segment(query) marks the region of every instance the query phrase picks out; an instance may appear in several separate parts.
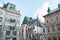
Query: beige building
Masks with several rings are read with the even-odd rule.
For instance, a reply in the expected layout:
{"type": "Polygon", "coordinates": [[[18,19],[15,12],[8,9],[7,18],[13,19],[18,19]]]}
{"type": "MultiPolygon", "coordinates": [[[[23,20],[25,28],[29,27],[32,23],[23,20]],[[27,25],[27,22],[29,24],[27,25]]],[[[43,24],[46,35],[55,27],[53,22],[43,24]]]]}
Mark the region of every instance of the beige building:
{"type": "Polygon", "coordinates": [[[55,10],[50,10],[50,8],[48,8],[48,14],[44,16],[45,20],[45,24],[43,28],[43,34],[41,38],[41,40],[60,40],[60,4],[58,4],[58,8],[54,9],[55,10]]]}
{"type": "Polygon", "coordinates": [[[0,7],[0,31],[1,33],[0,34],[2,34],[2,37],[0,37],[0,40],[20,40],[19,36],[20,24],[20,16],[21,16],[19,12],[20,11],[17,11],[15,7],[17,7],[13,4],[9,3],[5,4],[4,3],[3,7],[0,7]]]}
{"type": "MultiPolygon", "coordinates": [[[[38,32],[34,31],[35,27],[36,26],[37,26],[41,27],[40,22],[39,23],[38,19],[33,19],[29,17],[24,17],[24,18],[23,22],[21,26],[21,30],[19,31],[21,31],[21,35],[20,39],[23,40],[39,40],[41,38],[37,37],[40,35],[37,36],[38,32]]],[[[37,29],[37,31],[38,31],[38,30],[37,29]]]]}

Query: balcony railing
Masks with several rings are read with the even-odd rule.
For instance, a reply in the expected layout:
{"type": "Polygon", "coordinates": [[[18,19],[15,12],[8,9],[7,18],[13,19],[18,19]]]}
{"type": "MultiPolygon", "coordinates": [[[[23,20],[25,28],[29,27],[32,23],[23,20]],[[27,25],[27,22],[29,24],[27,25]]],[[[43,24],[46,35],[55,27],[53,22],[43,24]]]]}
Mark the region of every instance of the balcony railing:
{"type": "Polygon", "coordinates": [[[13,19],[10,19],[10,22],[15,22],[17,20],[13,19]]]}
{"type": "Polygon", "coordinates": [[[15,29],[16,25],[14,24],[10,24],[12,25],[9,25],[10,30],[11,29],[15,29]]]}
{"type": "Polygon", "coordinates": [[[11,26],[10,25],[10,29],[13,30],[16,28],[11,26]]]}

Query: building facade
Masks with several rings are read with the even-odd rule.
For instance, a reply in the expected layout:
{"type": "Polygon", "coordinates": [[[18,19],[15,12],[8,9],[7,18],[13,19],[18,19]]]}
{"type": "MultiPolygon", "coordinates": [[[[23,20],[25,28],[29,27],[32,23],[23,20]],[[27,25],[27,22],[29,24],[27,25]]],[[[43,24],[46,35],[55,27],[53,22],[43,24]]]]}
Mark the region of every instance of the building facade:
{"type": "Polygon", "coordinates": [[[40,39],[43,40],[60,40],[60,4],[58,4],[58,8],[54,9],[55,10],[50,10],[50,8],[48,8],[48,14],[44,16],[45,20],[45,24],[43,28],[43,33],[44,33],[42,37],[44,37],[40,39]]]}
{"type": "Polygon", "coordinates": [[[13,4],[9,3],[5,4],[4,3],[3,7],[0,7],[0,30],[2,31],[0,31],[2,35],[0,38],[0,40],[19,40],[19,35],[20,23],[20,16],[21,16],[19,12],[20,11],[17,11],[15,7],[17,7],[13,4]]]}
{"type": "MultiPolygon", "coordinates": [[[[36,25],[37,26],[42,27],[41,26],[40,23],[37,19],[33,19],[30,17],[24,17],[23,24],[22,22],[21,29],[21,35],[20,39],[23,40],[37,40],[41,39],[37,36],[38,32],[34,31],[36,25]]],[[[39,27],[37,27],[37,28],[38,28],[39,27]]],[[[37,31],[38,31],[38,30],[37,29],[37,31]]]]}

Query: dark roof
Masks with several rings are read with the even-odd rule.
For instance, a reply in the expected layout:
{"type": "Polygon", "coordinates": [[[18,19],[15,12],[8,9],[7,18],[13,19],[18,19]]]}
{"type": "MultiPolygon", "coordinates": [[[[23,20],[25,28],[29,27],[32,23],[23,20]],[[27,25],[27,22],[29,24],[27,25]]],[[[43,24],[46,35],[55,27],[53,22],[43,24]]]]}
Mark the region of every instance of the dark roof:
{"type": "Polygon", "coordinates": [[[51,14],[60,10],[60,8],[57,8],[53,10],[50,10],[48,14],[44,16],[43,17],[47,16],[51,14]]]}
{"type": "Polygon", "coordinates": [[[32,23],[32,19],[33,20],[30,16],[30,18],[25,16],[22,24],[27,24],[32,23]]]}
{"type": "Polygon", "coordinates": [[[25,16],[22,24],[32,24],[39,27],[42,27],[41,22],[37,19],[32,19],[31,17],[27,17],[25,16]]]}

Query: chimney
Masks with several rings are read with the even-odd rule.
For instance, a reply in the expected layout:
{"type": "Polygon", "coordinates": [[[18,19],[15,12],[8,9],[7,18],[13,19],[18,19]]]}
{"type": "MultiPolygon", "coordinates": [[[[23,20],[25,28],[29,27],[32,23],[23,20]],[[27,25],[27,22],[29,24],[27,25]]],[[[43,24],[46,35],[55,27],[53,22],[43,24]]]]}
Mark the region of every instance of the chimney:
{"type": "Polygon", "coordinates": [[[49,6],[47,12],[49,13],[50,12],[50,8],[49,6]]]}
{"type": "Polygon", "coordinates": [[[60,2],[58,5],[58,8],[60,8],[60,2]]]}

